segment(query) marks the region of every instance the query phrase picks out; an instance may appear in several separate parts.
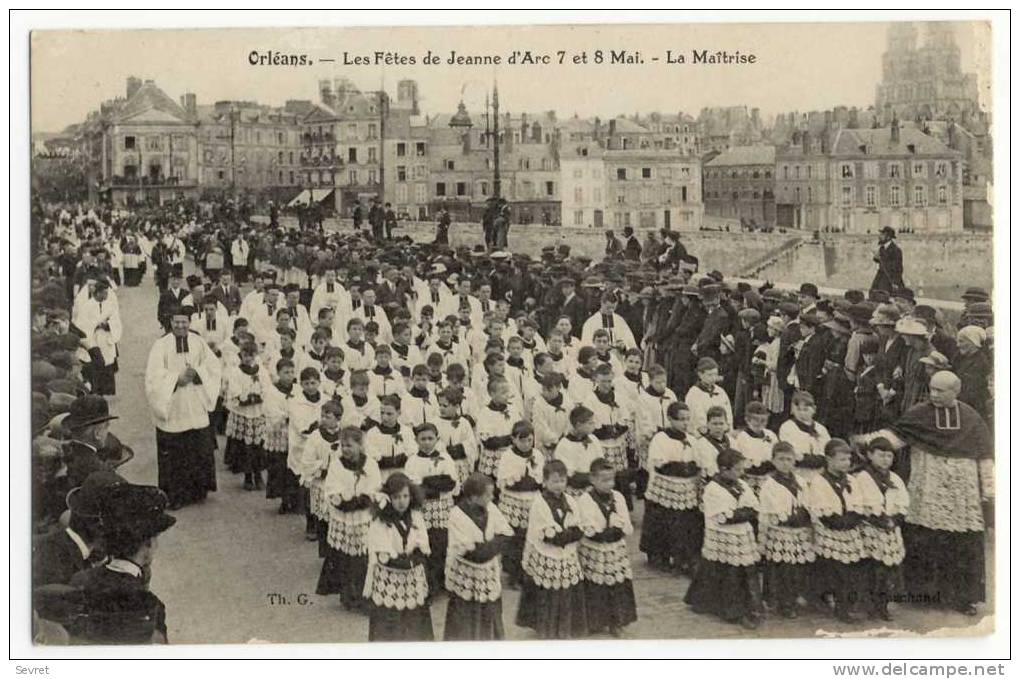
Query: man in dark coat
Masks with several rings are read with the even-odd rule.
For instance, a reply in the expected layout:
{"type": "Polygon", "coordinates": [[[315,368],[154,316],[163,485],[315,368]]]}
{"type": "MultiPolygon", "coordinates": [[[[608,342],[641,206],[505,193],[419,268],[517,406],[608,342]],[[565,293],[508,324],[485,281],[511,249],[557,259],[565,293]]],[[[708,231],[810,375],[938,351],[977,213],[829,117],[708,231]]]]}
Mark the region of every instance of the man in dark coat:
{"type": "Polygon", "coordinates": [[[168,502],[166,495],[156,487],[120,484],[108,490],[101,507],[103,540],[108,550],[108,560],[103,564],[79,573],[72,578],[71,585],[81,591],[80,605],[81,613],[70,627],[73,635],[94,643],[167,643],[166,609],[161,600],[149,590],[150,573],[157,546],[156,537],[175,524],[176,518],[166,513],[168,502]]]}
{"type": "Polygon", "coordinates": [[[397,225],[397,216],[390,203],[385,203],[384,220],[384,234],[386,239],[388,240],[392,238],[393,229],[395,229],[397,225]]]}
{"type": "Polygon", "coordinates": [[[378,198],[374,198],[368,212],[368,220],[371,227],[373,236],[377,241],[383,239],[384,212],[377,199],[378,198]]]}
{"type": "Polygon", "coordinates": [[[157,306],[157,320],[165,330],[169,332],[170,320],[172,311],[180,306],[186,297],[190,295],[189,289],[184,286],[183,273],[181,266],[176,265],[171,272],[168,286],[160,295],[157,306]]]}
{"type": "Polygon", "coordinates": [[[633,228],[628,226],[624,229],[623,234],[626,240],[624,251],[624,258],[633,261],[640,261],[642,253],[642,246],[635,234],[633,228]]]}
{"type": "Polygon", "coordinates": [[[718,363],[721,358],[721,337],[729,332],[731,325],[730,315],[721,305],[721,288],[716,285],[707,285],[702,288],[702,305],[705,311],[705,320],[694,346],[694,351],[698,358],[712,358],[718,363]]]}
{"type": "Polygon", "coordinates": [[[567,316],[571,323],[571,334],[576,338],[580,338],[582,327],[588,316],[584,300],[577,294],[575,281],[569,278],[564,278],[558,283],[563,295],[563,302],[553,321],[553,326],[560,316],[567,316]]]}
{"type": "Polygon", "coordinates": [[[235,316],[239,313],[242,301],[241,293],[232,280],[232,273],[225,268],[220,274],[219,281],[206,293],[208,297],[216,300],[223,305],[231,316],[235,316]]]}
{"type": "Polygon", "coordinates": [[[55,584],[68,585],[76,573],[84,570],[100,556],[96,548],[99,541],[101,525],[98,519],[98,505],[111,486],[127,482],[115,473],[108,471],[98,471],[90,475],[81,486],[73,489],[67,496],[67,505],[70,510],[70,517],[67,528],[59,528],[39,538],[33,546],[32,563],[32,588],[55,584]]]}
{"type": "Polygon", "coordinates": [[[896,289],[905,287],[903,279],[903,271],[902,252],[895,241],[896,234],[894,229],[888,226],[881,229],[878,250],[872,259],[878,264],[878,269],[871,285],[872,290],[882,290],[890,292],[896,289]]]}
{"type": "Polygon", "coordinates": [[[803,340],[803,344],[796,359],[795,367],[799,388],[812,394],[817,402],[821,399],[824,385],[824,376],[823,371],[828,349],[828,335],[819,331],[818,319],[814,313],[809,312],[800,317],[800,326],[803,340]]]}

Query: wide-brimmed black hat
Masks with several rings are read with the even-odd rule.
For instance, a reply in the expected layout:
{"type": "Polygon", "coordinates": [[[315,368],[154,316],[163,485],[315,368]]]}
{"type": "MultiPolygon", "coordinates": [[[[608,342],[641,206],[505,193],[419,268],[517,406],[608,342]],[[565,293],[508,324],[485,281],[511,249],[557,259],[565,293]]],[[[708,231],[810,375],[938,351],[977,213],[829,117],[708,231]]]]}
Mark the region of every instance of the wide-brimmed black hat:
{"type": "Polygon", "coordinates": [[[140,541],[154,537],[176,524],[176,517],[166,513],[168,502],[166,494],[157,487],[124,483],[107,487],[99,504],[104,537],[122,539],[127,538],[140,541]]]}
{"type": "Polygon", "coordinates": [[[89,394],[78,398],[71,404],[67,418],[63,421],[63,426],[71,431],[119,418],[109,414],[109,406],[105,399],[101,396],[89,394]]]}
{"type": "Polygon", "coordinates": [[[66,496],[66,504],[69,510],[76,516],[91,518],[101,518],[103,513],[103,504],[111,488],[120,484],[128,483],[124,478],[114,472],[106,470],[99,470],[88,475],[79,487],[71,489],[66,496]]]}

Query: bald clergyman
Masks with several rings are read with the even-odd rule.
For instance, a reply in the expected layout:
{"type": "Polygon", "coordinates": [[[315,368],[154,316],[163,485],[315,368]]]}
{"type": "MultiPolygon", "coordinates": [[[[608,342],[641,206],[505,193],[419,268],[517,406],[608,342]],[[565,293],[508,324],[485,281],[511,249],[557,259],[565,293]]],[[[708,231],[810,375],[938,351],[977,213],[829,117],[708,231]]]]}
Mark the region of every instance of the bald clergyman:
{"type": "Polygon", "coordinates": [[[953,372],[941,371],[933,375],[929,384],[929,401],[911,406],[890,428],[856,437],[857,443],[865,443],[878,436],[885,436],[899,448],[910,446],[910,469],[908,485],[910,503],[903,532],[906,549],[904,572],[909,601],[947,605],[967,615],[977,615],[977,603],[985,601],[985,542],[986,516],[990,517],[994,493],[993,442],[984,421],[972,407],[958,400],[961,382],[953,372]]]}

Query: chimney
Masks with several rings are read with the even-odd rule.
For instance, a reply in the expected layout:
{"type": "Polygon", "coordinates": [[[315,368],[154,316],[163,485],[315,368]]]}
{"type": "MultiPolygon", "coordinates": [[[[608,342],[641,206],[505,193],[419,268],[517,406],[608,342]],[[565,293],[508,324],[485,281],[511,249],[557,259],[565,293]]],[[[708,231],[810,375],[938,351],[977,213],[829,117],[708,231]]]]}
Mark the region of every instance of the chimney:
{"type": "Polygon", "coordinates": [[[332,82],[328,79],[319,80],[320,98],[321,103],[331,108],[335,105],[335,98],[334,98],[332,82]]]}
{"type": "Polygon", "coordinates": [[[593,137],[596,142],[602,142],[603,132],[601,120],[599,117],[596,117],[594,121],[593,132],[593,137]]]}
{"type": "Polygon", "coordinates": [[[947,131],[948,133],[948,145],[951,149],[958,150],[959,141],[955,122],[951,119],[949,123],[947,131]]]}
{"type": "Polygon", "coordinates": [[[859,120],[858,115],[859,117],[858,109],[854,107],[850,109],[849,115],[849,119],[847,127],[851,129],[858,129],[859,120]]]}
{"type": "Polygon", "coordinates": [[[186,93],[181,96],[181,104],[185,111],[193,116],[197,114],[197,97],[195,93],[186,93]]]}
{"type": "Polygon", "coordinates": [[[610,119],[609,124],[608,133],[609,137],[614,137],[616,133],[616,119],[610,119]]]}
{"type": "Polygon", "coordinates": [[[808,130],[804,130],[802,137],[802,150],[805,155],[811,154],[812,149],[812,144],[810,132],[808,130]]]}
{"type": "Polygon", "coordinates": [[[898,119],[894,117],[891,124],[890,133],[890,141],[894,144],[898,144],[900,140],[900,130],[899,123],[898,119]]]}
{"type": "Polygon", "coordinates": [[[469,155],[471,151],[472,146],[471,141],[472,129],[468,127],[462,134],[462,143],[463,151],[464,155],[469,155]]]}
{"type": "Polygon", "coordinates": [[[131,99],[134,95],[142,86],[142,81],[138,78],[134,76],[129,76],[126,81],[126,98],[131,99]]]}

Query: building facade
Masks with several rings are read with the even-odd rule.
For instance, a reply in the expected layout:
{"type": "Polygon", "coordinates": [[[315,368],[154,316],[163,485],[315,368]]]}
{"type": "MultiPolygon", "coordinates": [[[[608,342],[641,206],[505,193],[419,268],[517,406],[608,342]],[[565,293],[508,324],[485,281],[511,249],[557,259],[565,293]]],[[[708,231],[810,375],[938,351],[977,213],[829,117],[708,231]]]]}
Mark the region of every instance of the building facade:
{"type": "Polygon", "coordinates": [[[560,188],[562,221],[565,226],[593,228],[601,230],[605,228],[606,200],[606,167],[601,146],[593,141],[565,142],[560,152],[560,188]]]}
{"type": "Polygon", "coordinates": [[[366,206],[371,199],[380,196],[382,191],[382,173],[384,109],[387,102],[384,92],[361,92],[350,80],[338,78],[334,81],[324,80],[319,83],[320,101],[302,121],[302,159],[305,185],[312,190],[325,190],[321,198],[326,206],[348,217],[357,203],[366,206]]]}
{"type": "Polygon", "coordinates": [[[704,168],[704,201],[706,214],[723,218],[740,219],[742,226],[752,228],[770,228],[775,226],[776,192],[776,148],[770,145],[750,146],[734,146],[724,151],[707,162],[704,168]]]}
{"type": "Polygon", "coordinates": [[[183,95],[186,110],[194,111],[199,120],[199,136],[201,155],[199,180],[206,195],[232,193],[254,197],[257,201],[270,200],[281,202],[290,199],[302,184],[300,157],[302,149],[299,115],[285,110],[243,101],[220,101],[211,106],[197,106],[193,95],[183,95]]]}
{"type": "Polygon", "coordinates": [[[913,126],[901,125],[896,120],[889,128],[841,129],[835,135],[829,160],[828,176],[830,201],[828,223],[836,231],[854,233],[876,233],[884,226],[916,232],[958,231],[963,229],[962,159],[960,153],[913,126]]]}
{"type": "Polygon", "coordinates": [[[829,187],[828,174],[829,168],[828,155],[831,133],[823,129],[821,133],[813,135],[809,129],[794,132],[790,142],[777,147],[775,153],[775,227],[781,228],[816,231],[830,231],[829,216],[829,187]]]}
{"type": "Polygon", "coordinates": [[[104,102],[99,110],[90,114],[80,129],[79,142],[88,180],[90,200],[109,199],[117,204],[161,203],[174,198],[196,198],[198,193],[200,173],[199,166],[198,119],[175,102],[152,81],[129,77],[124,98],[104,102]]]}

